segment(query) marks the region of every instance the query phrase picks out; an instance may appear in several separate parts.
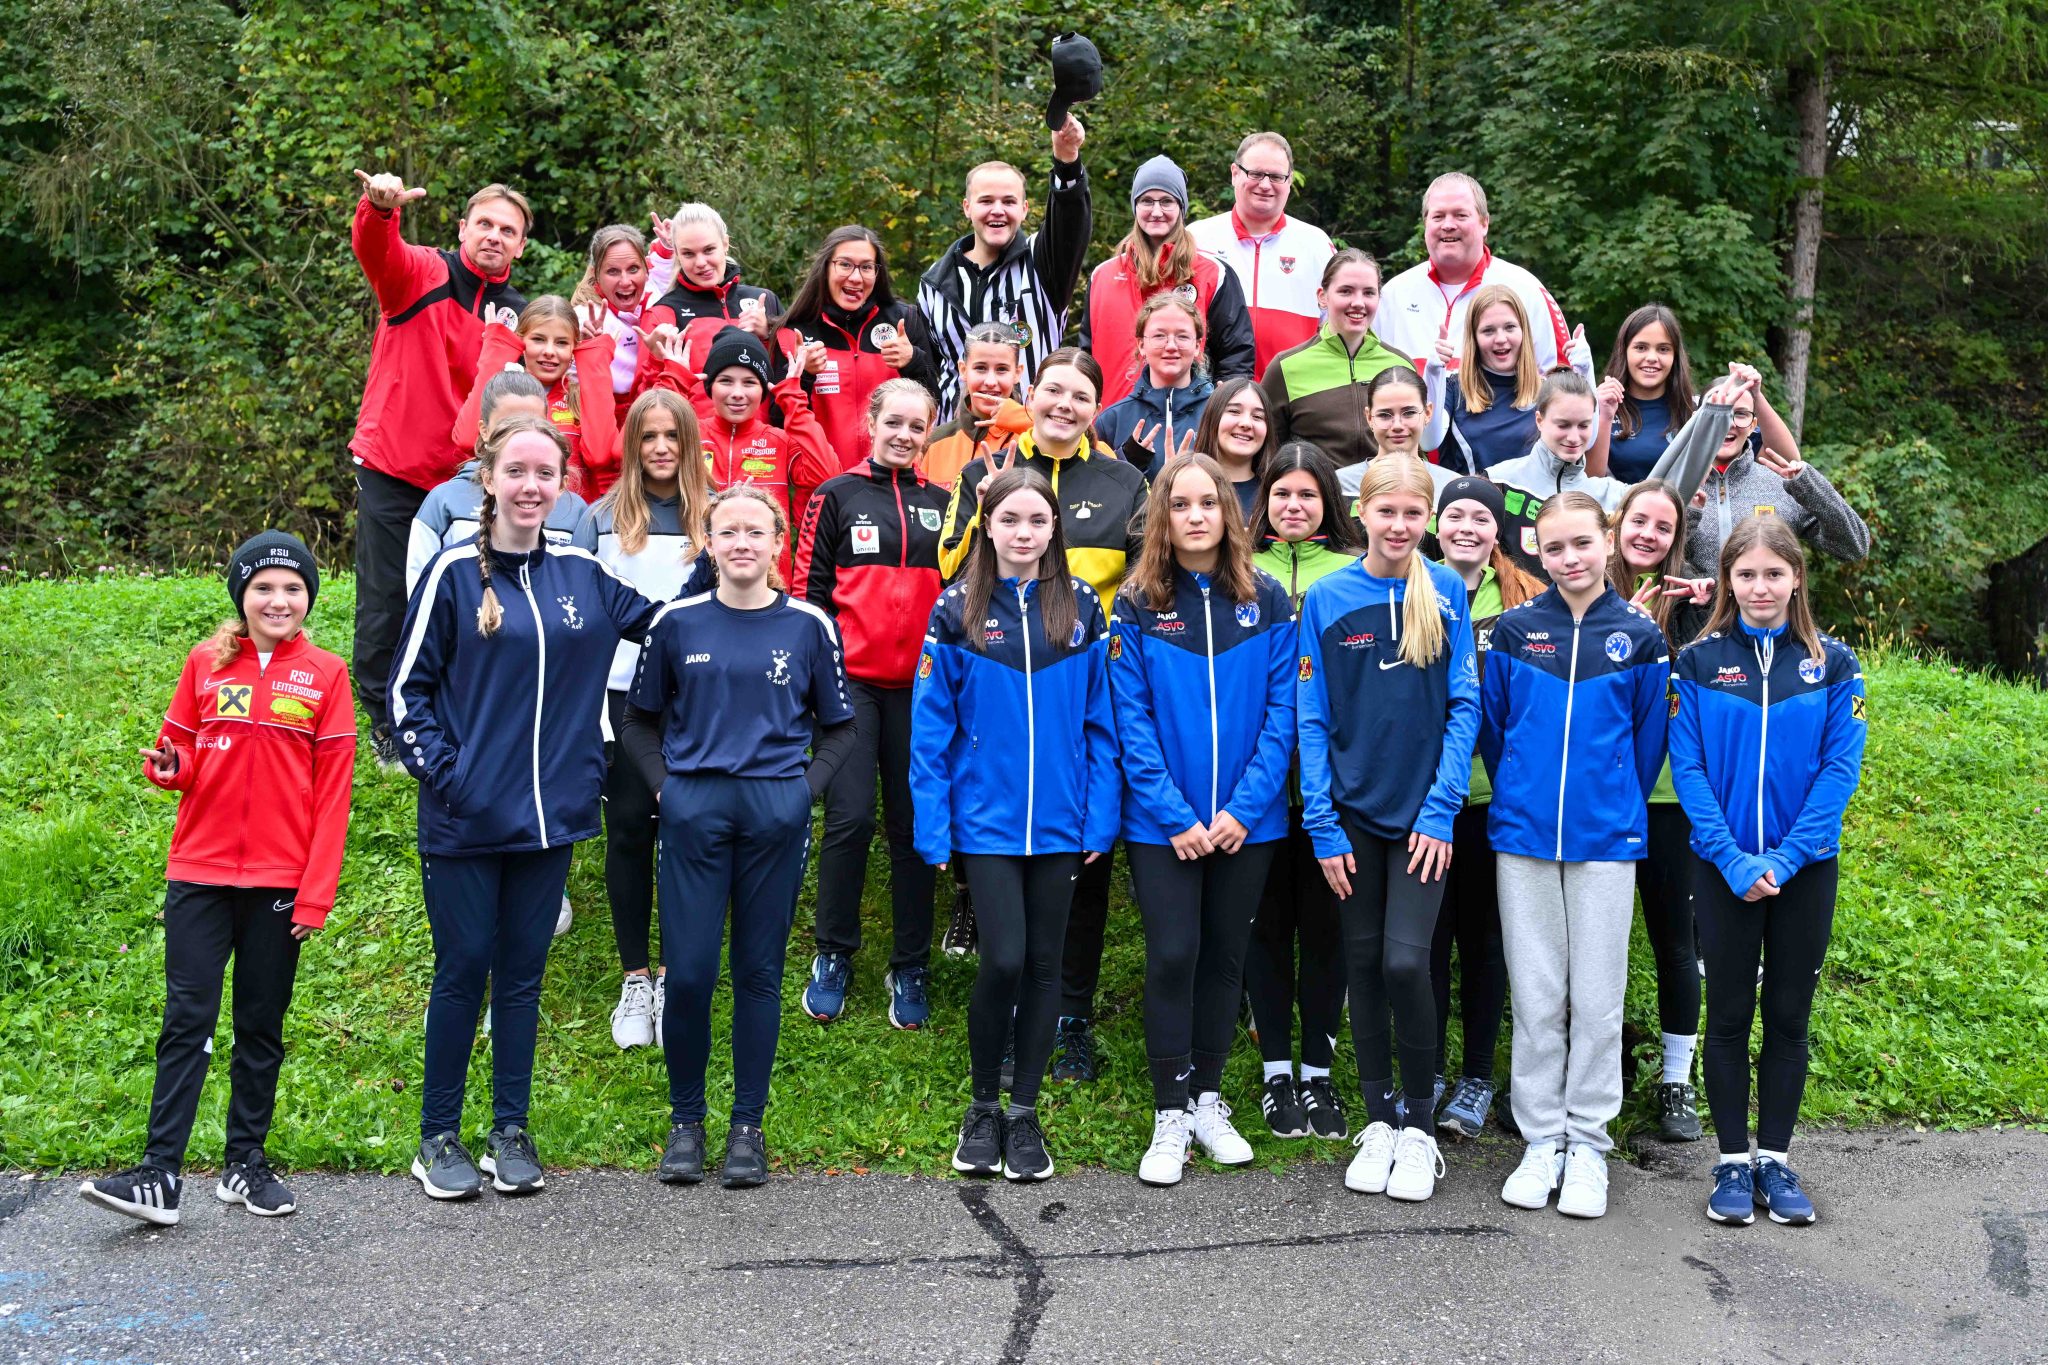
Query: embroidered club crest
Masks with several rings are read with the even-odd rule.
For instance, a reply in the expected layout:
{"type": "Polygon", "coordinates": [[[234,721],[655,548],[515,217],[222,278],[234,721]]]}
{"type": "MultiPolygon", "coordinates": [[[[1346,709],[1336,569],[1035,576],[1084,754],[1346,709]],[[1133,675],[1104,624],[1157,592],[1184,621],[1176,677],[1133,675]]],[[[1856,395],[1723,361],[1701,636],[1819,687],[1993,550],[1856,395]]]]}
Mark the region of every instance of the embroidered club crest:
{"type": "Polygon", "coordinates": [[[1809,657],[1801,660],[1797,669],[1799,677],[1811,686],[1820,683],[1825,675],[1825,664],[1823,660],[1816,660],[1809,657]]]}
{"type": "Polygon", "coordinates": [[[1254,602],[1239,603],[1235,608],[1234,615],[1237,623],[1242,629],[1250,630],[1257,626],[1260,617],[1259,606],[1254,602]]]}
{"type": "Polygon", "coordinates": [[[1283,274],[1292,274],[1297,264],[1298,258],[1293,256],[1282,256],[1278,258],[1280,267],[1283,274]]]}
{"type": "Polygon", "coordinates": [[[1604,641],[1603,651],[1610,660],[1618,664],[1625,662],[1631,655],[1633,648],[1633,641],[1626,632],[1617,631],[1610,634],[1604,641]]]}

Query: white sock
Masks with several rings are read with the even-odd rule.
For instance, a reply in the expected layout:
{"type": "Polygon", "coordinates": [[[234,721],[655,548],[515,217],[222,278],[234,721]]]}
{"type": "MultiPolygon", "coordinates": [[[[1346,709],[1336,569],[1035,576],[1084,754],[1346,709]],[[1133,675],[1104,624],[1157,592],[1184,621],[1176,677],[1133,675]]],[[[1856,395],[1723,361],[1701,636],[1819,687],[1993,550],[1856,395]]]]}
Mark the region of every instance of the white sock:
{"type": "Polygon", "coordinates": [[[1217,1104],[1220,1096],[1218,1091],[1207,1091],[1199,1094],[1196,1098],[1195,1108],[1208,1108],[1217,1104]]]}
{"type": "Polygon", "coordinates": [[[1328,1067],[1314,1067],[1304,1064],[1299,1071],[1303,1083],[1316,1079],[1327,1079],[1331,1073],[1328,1067]]]}
{"type": "Polygon", "coordinates": [[[1663,1074],[1662,1079],[1664,1084],[1679,1084],[1688,1082],[1697,1038],[1692,1034],[1680,1035],[1662,1032],[1661,1037],[1663,1053],[1663,1074]]]}
{"type": "Polygon", "coordinates": [[[1786,1152],[1780,1151],[1769,1151],[1758,1148],[1756,1158],[1759,1162],[1767,1160],[1776,1162],[1789,1169],[1789,1160],[1786,1152]]]}
{"type": "Polygon", "coordinates": [[[1276,1077],[1285,1077],[1292,1078],[1293,1070],[1291,1062],[1285,1061],[1278,1062],[1264,1062],[1263,1067],[1263,1079],[1268,1082],[1276,1077]]]}

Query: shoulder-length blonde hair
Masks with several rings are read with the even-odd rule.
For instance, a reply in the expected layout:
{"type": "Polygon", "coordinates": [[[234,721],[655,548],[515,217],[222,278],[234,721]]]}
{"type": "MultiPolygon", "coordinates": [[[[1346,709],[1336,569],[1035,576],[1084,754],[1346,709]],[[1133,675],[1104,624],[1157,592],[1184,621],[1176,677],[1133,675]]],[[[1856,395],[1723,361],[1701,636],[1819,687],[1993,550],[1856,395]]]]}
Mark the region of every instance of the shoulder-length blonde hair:
{"type": "Polygon", "coordinates": [[[1154,612],[1169,609],[1174,599],[1174,573],[1178,559],[1171,540],[1170,513],[1174,485],[1181,474],[1193,470],[1213,480],[1223,531],[1212,581],[1231,602],[1241,604],[1253,601],[1257,593],[1256,576],[1249,536],[1235,490],[1219,464],[1206,454],[1192,451],[1170,458],[1151,484],[1142,544],[1136,563],[1124,581],[1134,597],[1154,612]]]}
{"type": "MultiPolygon", "coordinates": [[[[1428,667],[1447,651],[1448,641],[1439,596],[1426,559],[1417,547],[1410,548],[1399,634],[1398,653],[1404,661],[1418,668],[1428,667]]],[[[1421,460],[1406,454],[1389,454],[1372,459],[1364,474],[1357,499],[1361,523],[1365,522],[1365,511],[1376,499],[1396,495],[1412,496],[1434,511],[1434,482],[1421,460]]],[[[1370,528],[1367,532],[1369,553],[1370,528]]]]}
{"type": "Polygon", "coordinates": [[[704,522],[710,490],[698,420],[689,402],[673,390],[658,387],[644,392],[629,408],[620,437],[620,472],[617,480],[596,506],[610,515],[613,529],[626,555],[638,555],[646,546],[651,517],[640,451],[650,415],[657,410],[668,413],[675,424],[678,449],[678,511],[688,544],[687,554],[693,556],[705,547],[704,522]]]}
{"type": "MultiPolygon", "coordinates": [[[[580,323],[572,303],[560,294],[539,295],[527,303],[519,315],[515,330],[523,341],[542,322],[553,322],[566,326],[570,334],[572,351],[580,335],[580,323]]],[[[573,355],[562,376],[568,410],[580,420],[580,401],[576,370],[573,355]]]]}
{"type": "Polygon", "coordinates": [[[1461,332],[1460,364],[1457,377],[1461,400],[1466,411],[1475,414],[1485,412],[1492,403],[1491,389],[1484,378],[1478,356],[1477,330],[1484,311],[1499,305],[1506,305],[1511,309],[1524,338],[1515,361],[1513,406],[1518,409],[1529,407],[1536,402],[1541,380],[1530,335],[1530,321],[1520,299],[1512,289],[1503,285],[1486,285],[1474,295],[1464,316],[1461,332]]]}

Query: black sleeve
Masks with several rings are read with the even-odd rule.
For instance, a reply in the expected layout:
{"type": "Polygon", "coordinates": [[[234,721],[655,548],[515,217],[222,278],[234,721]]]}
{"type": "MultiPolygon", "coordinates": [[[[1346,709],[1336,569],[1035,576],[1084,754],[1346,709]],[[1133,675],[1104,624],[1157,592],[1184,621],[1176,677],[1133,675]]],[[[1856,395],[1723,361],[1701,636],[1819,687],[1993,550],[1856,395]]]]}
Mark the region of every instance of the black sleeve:
{"type": "Polygon", "coordinates": [[[856,721],[847,721],[835,726],[820,728],[815,735],[811,761],[804,775],[813,798],[820,796],[853,748],[856,735],[856,721]]]}
{"type": "Polygon", "coordinates": [[[1034,265],[1042,291],[1055,310],[1063,311],[1071,305],[1078,286],[1092,229],[1092,200],[1085,168],[1078,160],[1070,164],[1054,161],[1044,221],[1033,242],[1034,265]]]}
{"type": "Polygon", "coordinates": [[[658,794],[662,788],[666,774],[662,748],[662,725],[660,715],[629,703],[623,707],[618,742],[623,749],[625,759],[635,765],[650,790],[658,794]]]}
{"type": "Polygon", "coordinates": [[[1220,383],[1231,378],[1253,376],[1256,362],[1256,346],[1252,323],[1242,288],[1232,267],[1224,263],[1219,284],[1210,301],[1207,320],[1209,357],[1214,381],[1220,383]]]}

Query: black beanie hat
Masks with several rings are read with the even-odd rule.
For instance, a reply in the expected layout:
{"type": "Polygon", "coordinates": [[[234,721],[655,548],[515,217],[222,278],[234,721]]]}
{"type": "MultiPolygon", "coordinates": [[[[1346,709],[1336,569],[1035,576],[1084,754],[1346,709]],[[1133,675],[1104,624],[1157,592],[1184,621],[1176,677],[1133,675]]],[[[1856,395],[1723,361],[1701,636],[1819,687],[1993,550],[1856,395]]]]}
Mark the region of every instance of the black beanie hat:
{"type": "Polygon", "coordinates": [[[1446,483],[1440,493],[1437,504],[1438,515],[1452,503],[1466,500],[1478,502],[1489,509],[1498,525],[1504,526],[1506,519],[1504,496],[1500,488],[1485,478],[1473,476],[1463,476],[1446,483]]]}
{"type": "Polygon", "coordinates": [[[746,368],[758,377],[765,392],[772,387],[769,349],[751,333],[740,328],[728,326],[720,330],[715,337],[704,367],[703,376],[707,389],[720,371],[735,366],[746,368]]]}
{"type": "Polygon", "coordinates": [[[238,617],[244,616],[242,599],[250,582],[258,571],[270,568],[283,568],[298,573],[305,585],[309,613],[317,596],[319,577],[313,553],[298,537],[282,531],[266,530],[246,540],[234,552],[227,566],[227,590],[238,617]]]}

